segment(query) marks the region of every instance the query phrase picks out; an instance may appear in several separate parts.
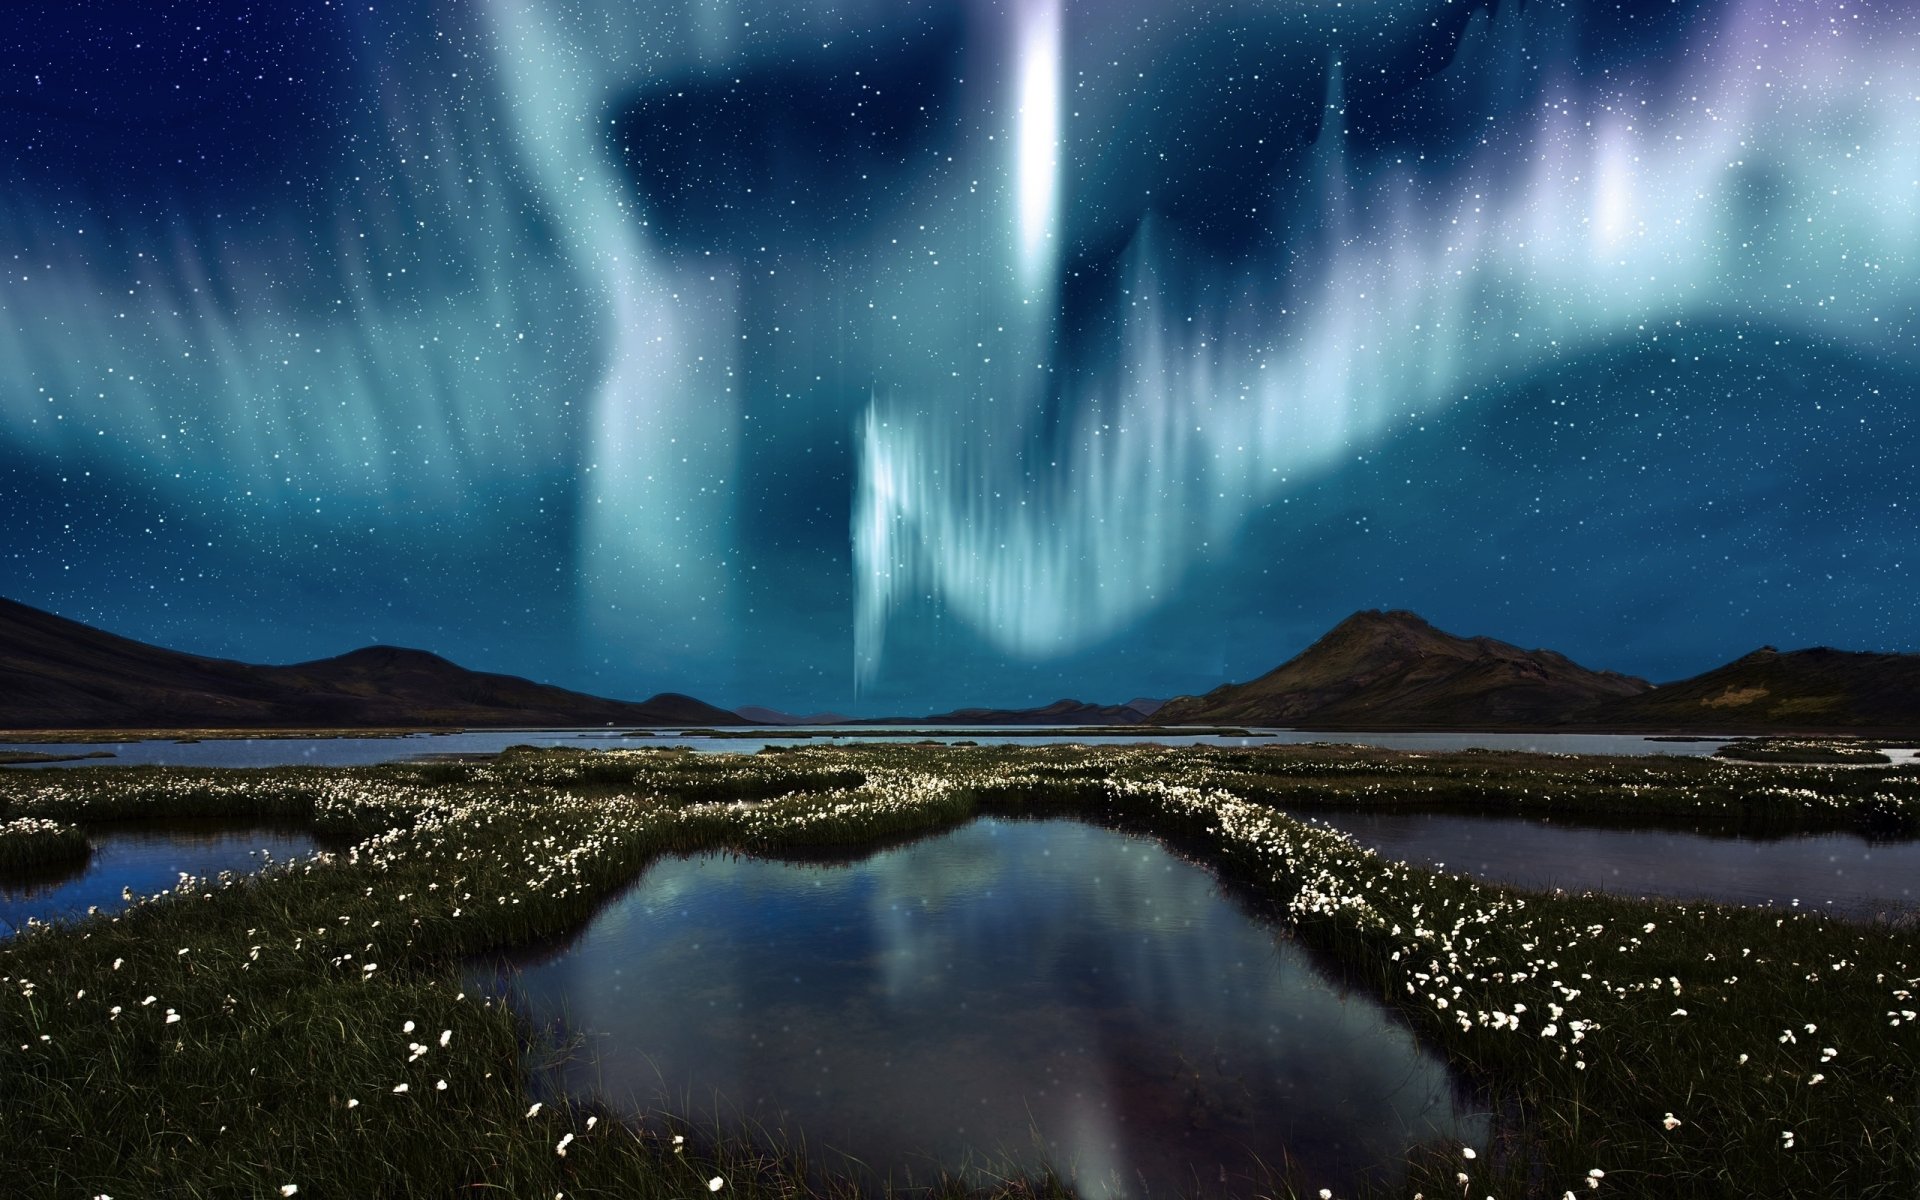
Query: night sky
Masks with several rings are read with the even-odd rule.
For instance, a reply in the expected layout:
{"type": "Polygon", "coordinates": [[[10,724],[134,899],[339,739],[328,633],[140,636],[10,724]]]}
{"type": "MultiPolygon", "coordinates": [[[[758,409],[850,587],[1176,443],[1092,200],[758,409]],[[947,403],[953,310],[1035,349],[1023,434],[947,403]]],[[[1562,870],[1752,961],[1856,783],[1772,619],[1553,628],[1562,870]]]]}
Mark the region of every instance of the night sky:
{"type": "Polygon", "coordinates": [[[1670,680],[1767,644],[1919,649],[1920,8],[1901,0],[1240,0],[530,0],[133,3],[9,0],[0,37],[0,594],[169,647],[281,663],[385,641],[607,695],[683,690],[720,704],[868,713],[1189,693],[1266,670],[1357,607],[1409,607],[1449,630],[1559,649],[1587,664],[1670,680]]]}

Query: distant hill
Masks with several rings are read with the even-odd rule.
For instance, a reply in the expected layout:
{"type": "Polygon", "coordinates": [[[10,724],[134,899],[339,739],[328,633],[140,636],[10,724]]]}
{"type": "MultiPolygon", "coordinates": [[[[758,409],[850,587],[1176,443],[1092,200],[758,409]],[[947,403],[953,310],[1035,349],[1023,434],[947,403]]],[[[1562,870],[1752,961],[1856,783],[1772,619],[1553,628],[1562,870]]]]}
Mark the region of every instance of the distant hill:
{"type": "Polygon", "coordinates": [[[1821,647],[1787,652],[1764,647],[1720,668],[1631,697],[1610,701],[1577,718],[1584,727],[1749,733],[1920,733],[1920,655],[1852,652],[1821,647]]]}
{"type": "Polygon", "coordinates": [[[1073,699],[1062,699],[1044,706],[1025,709],[1004,709],[972,707],[920,718],[896,717],[875,719],[859,722],[863,724],[907,724],[919,726],[977,725],[990,726],[1060,725],[1067,726],[1112,725],[1133,725],[1145,723],[1161,702],[1148,699],[1137,699],[1123,705],[1096,705],[1073,699]]]}
{"type": "Polygon", "coordinates": [[[1249,683],[1224,685],[1202,696],[1170,700],[1152,717],[1156,724],[1241,724],[1329,729],[1540,729],[1561,725],[1572,714],[1646,692],[1651,685],[1641,679],[1586,668],[1551,650],[1526,650],[1486,637],[1463,638],[1441,631],[1409,611],[1366,611],[1351,615],[1294,658],[1249,683]]]}
{"type": "Polygon", "coordinates": [[[735,709],[736,714],[749,724],[768,726],[802,726],[846,724],[851,718],[841,714],[830,712],[823,712],[797,716],[767,707],[750,705],[735,709]]]}
{"type": "Polygon", "coordinates": [[[595,697],[510,676],[470,671],[429,652],[384,646],[369,647],[336,657],[288,666],[261,666],[176,652],[121,637],[30,607],[0,598],[0,728],[388,727],[403,726],[585,726],[742,725],[737,715],[683,695],[665,693],[637,703],[595,697]]]}

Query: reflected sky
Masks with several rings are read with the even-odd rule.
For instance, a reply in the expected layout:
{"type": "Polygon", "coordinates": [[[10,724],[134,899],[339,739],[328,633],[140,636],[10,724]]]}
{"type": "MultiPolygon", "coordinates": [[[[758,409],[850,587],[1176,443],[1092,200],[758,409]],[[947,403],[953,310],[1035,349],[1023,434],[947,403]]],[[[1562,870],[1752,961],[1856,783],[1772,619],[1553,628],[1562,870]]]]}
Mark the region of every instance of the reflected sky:
{"type": "Polygon", "coordinates": [[[140,898],[173,888],[183,873],[199,877],[215,876],[222,872],[253,873],[269,863],[308,854],[317,847],[310,833],[280,828],[236,828],[230,823],[166,822],[137,827],[95,827],[87,830],[92,853],[84,866],[57,870],[34,869],[0,872],[0,936],[8,935],[31,919],[54,921],[84,916],[91,906],[108,913],[124,910],[123,888],[140,898]]]}
{"type": "Polygon", "coordinates": [[[560,1076],[567,1090],[599,1092],[630,1111],[661,1110],[802,1139],[814,1154],[850,1155],[877,1171],[924,1182],[942,1168],[1053,1165],[1072,1170],[1087,1194],[1143,1194],[1185,1187],[1252,1195],[1267,1165],[1293,1160],[1312,1178],[1343,1190],[1423,1137],[1475,1138],[1482,1124],[1460,1108],[1444,1066],[1368,998],[1328,983],[1296,949],[1222,893],[1214,877],[1148,841],[1072,822],[988,820],[839,867],[720,857],[663,860],[566,947],[523,957],[517,981],[521,1001],[540,1019],[563,1018],[584,1044],[560,1076]]]}
{"type": "Polygon", "coordinates": [[[1665,830],[1598,829],[1558,821],[1429,813],[1339,812],[1302,814],[1310,819],[1353,834],[1362,844],[1386,856],[1527,888],[1607,891],[1622,895],[1714,900],[1725,903],[1807,908],[1857,918],[1920,906],[1920,841],[1875,842],[1853,834],[1821,834],[1762,840],[1665,830]]]}

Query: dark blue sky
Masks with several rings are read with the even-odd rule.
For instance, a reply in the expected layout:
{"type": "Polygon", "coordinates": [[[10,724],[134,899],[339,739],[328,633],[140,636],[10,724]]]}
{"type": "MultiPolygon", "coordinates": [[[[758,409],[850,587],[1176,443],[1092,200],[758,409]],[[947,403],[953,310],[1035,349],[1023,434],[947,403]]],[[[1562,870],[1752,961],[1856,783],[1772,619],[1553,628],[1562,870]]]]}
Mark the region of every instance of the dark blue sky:
{"type": "Polygon", "coordinates": [[[683,689],[719,703],[877,713],[1192,692],[1267,669],[1356,607],[1410,607],[1448,629],[1559,649],[1586,663],[1668,680],[1769,643],[1914,650],[1920,615],[1914,300],[1920,297],[1920,23],[1898,7],[1777,0],[1521,5],[1419,0],[1302,4],[1107,2],[248,4],[13,4],[0,33],[0,594],[167,646],[258,661],[297,661],[384,640],[608,695],[683,689]]]}

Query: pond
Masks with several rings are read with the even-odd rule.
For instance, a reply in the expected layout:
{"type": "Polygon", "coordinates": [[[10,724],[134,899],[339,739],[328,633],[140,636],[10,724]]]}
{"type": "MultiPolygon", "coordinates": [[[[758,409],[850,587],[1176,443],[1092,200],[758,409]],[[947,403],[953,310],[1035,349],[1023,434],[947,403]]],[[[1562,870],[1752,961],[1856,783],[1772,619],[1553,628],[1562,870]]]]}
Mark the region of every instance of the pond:
{"type": "Polygon", "coordinates": [[[571,942],[472,973],[480,987],[509,990],[519,1010],[581,1039],[547,1086],[603,1098],[628,1113],[672,1113],[699,1128],[805,1144],[812,1162],[880,1182],[925,1184],[945,1170],[977,1184],[1008,1168],[1070,1172],[1083,1195],[1271,1194],[1268,1167],[1292,1162],[1315,1184],[1349,1195],[1363,1178],[1390,1181],[1410,1144],[1426,1139],[1482,1144],[1487,1130],[1442,1063],[1368,996],[1341,988],[1205,871],[1150,841],[1070,821],[979,819],[958,830],[836,866],[710,855],[661,860],[571,942]]]}
{"type": "Polygon", "coordinates": [[[1490,881],[1537,889],[1600,890],[1623,895],[1710,900],[1734,904],[1795,906],[1858,918],[1920,906],[1920,841],[1876,842],[1853,834],[1826,834],[1761,840],[1678,830],[1596,828],[1541,818],[1351,810],[1295,814],[1346,832],[1387,857],[1432,866],[1490,881]]]}
{"type": "Polygon", "coordinates": [[[226,871],[252,873],[272,861],[282,861],[313,852],[316,840],[307,832],[280,827],[236,826],[230,822],[171,822],[89,827],[87,831],[92,851],[86,863],[66,869],[0,872],[0,937],[6,937],[32,919],[51,921],[81,917],[91,905],[110,913],[126,908],[123,887],[140,897],[173,888],[182,873],[208,877],[226,871]]]}
{"type": "Polygon", "coordinates": [[[1709,755],[1725,742],[1721,740],[1673,741],[1635,735],[1478,733],[1335,733],[1256,729],[1256,736],[1177,732],[1090,734],[1078,730],[1050,732],[1044,727],[929,732],[903,727],[876,735],[875,726],[741,731],[718,737],[686,731],[554,730],[468,730],[388,736],[211,738],[199,741],[159,739],[104,743],[3,743],[0,749],[74,758],[62,762],[21,764],[6,769],[19,770],[151,765],[212,767],[358,766],[449,754],[494,754],[511,745],[594,747],[684,746],[699,752],[752,754],[767,745],[806,745],[838,740],[864,745],[923,741],[970,741],[982,744],[1201,745],[1237,747],[1324,742],[1435,752],[1474,749],[1605,755],[1709,755]],[[105,751],[112,757],[79,757],[105,751]]]}

